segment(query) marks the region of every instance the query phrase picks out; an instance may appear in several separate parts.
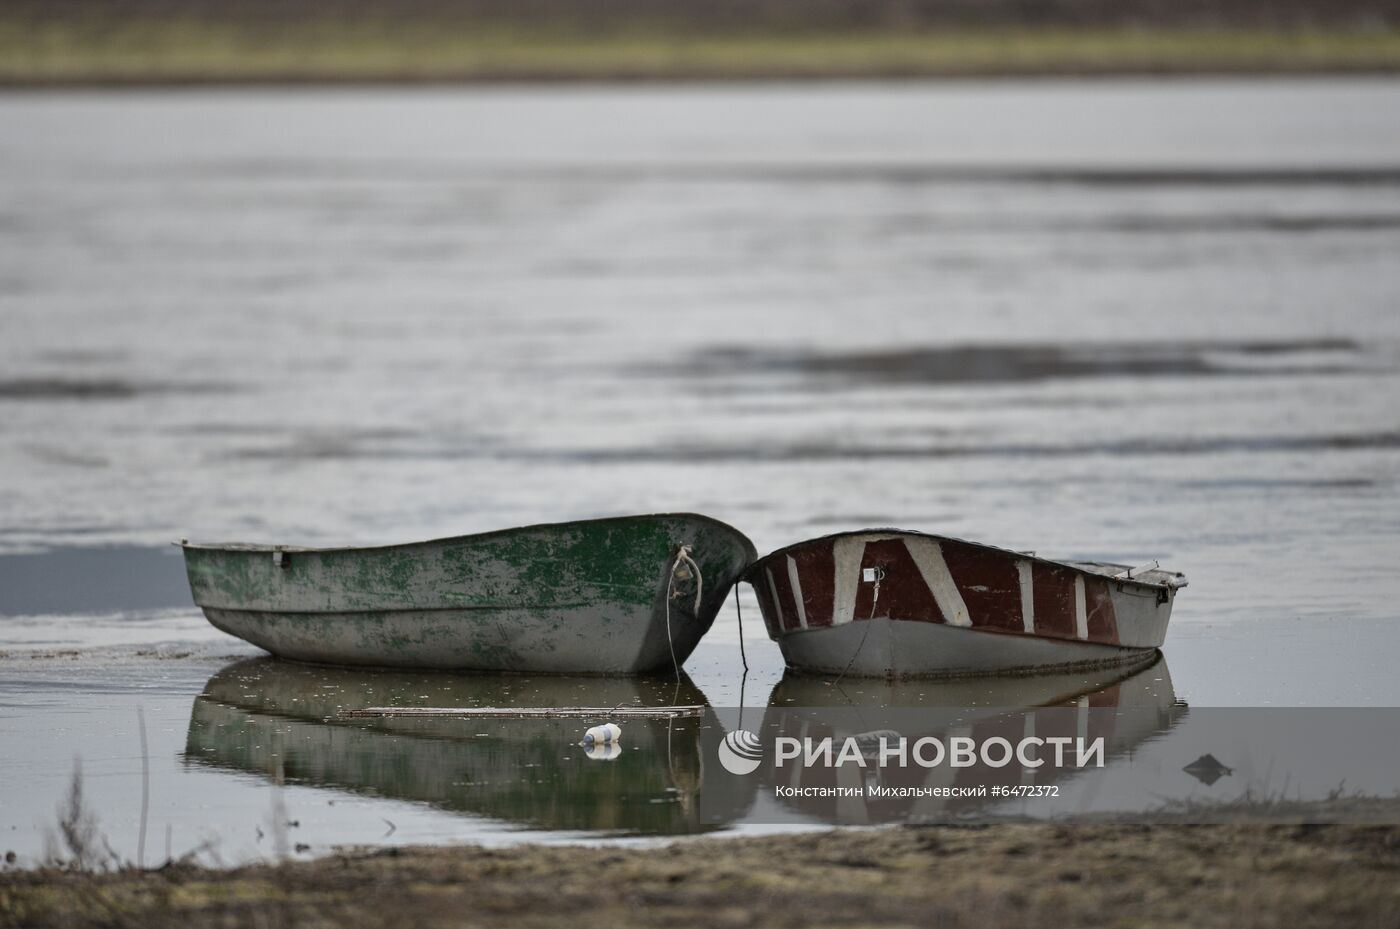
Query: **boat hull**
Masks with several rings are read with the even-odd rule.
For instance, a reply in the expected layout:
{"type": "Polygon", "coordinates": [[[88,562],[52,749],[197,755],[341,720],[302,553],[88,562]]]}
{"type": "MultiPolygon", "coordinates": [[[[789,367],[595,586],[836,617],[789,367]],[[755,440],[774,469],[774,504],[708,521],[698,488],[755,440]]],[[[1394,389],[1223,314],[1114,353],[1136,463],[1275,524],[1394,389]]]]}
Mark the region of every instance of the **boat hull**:
{"type": "Polygon", "coordinates": [[[329,664],[481,671],[604,674],[645,673],[684,662],[709,627],[741,571],[755,556],[745,536],[720,522],[690,513],[564,523],[381,548],[297,549],[262,546],[183,546],[193,597],[213,625],[284,658],[329,664]],[[676,557],[684,545],[699,572],[676,557]]]}
{"type": "Polygon", "coordinates": [[[813,673],[884,677],[1033,672],[1053,668],[1108,666],[1138,661],[1162,645],[1180,576],[1154,571],[1155,582],[1110,577],[1109,566],[1079,566],[946,537],[889,530],[873,530],[814,539],[773,553],[754,564],[744,577],[754,586],[770,636],[779,643],[789,668],[813,673]]]}
{"type": "Polygon", "coordinates": [[[1025,636],[1005,636],[919,621],[879,618],[787,635],[778,640],[788,666],[794,669],[821,674],[845,674],[862,677],[923,677],[955,674],[1028,673],[1049,669],[1109,667],[1143,661],[1154,653],[1155,649],[1122,648],[1085,643],[1071,643],[1025,636]]]}

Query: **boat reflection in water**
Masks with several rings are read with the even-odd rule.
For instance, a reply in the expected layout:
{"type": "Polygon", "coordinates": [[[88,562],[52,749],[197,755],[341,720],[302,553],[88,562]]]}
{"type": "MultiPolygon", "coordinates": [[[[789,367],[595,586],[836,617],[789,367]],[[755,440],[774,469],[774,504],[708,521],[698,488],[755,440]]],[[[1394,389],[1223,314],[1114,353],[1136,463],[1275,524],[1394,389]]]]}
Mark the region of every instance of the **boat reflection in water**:
{"type": "Polygon", "coordinates": [[[680,834],[710,830],[743,816],[753,801],[753,786],[717,770],[716,749],[725,734],[702,692],[687,678],[539,677],[355,670],[304,665],[271,658],[255,658],[229,665],[213,676],[193,705],[185,752],[188,761],[299,783],[426,803],[445,810],[481,815],[543,830],[615,831],[638,834],[680,834]],[[433,717],[343,718],[340,713],[372,706],[499,707],[618,707],[704,705],[702,717],[626,720],[619,745],[590,747],[579,744],[586,728],[604,720],[433,717]]]}
{"type": "Polygon", "coordinates": [[[327,668],[263,657],[239,662],[217,672],[194,702],[185,751],[188,761],[307,785],[417,802],[542,830],[664,835],[705,832],[745,819],[853,824],[945,819],[1004,809],[1010,801],[987,797],[784,796],[779,787],[955,787],[1062,783],[1077,775],[1074,768],[989,767],[804,766],[796,761],[774,768],[771,751],[778,735],[842,743],[853,736],[871,746],[881,734],[909,740],[1004,737],[1013,744],[1026,736],[1104,738],[1106,764],[1171,728],[1186,710],[1176,702],[1165,660],[1155,656],[1146,667],[1014,677],[983,677],[939,681],[854,679],[838,683],[789,673],[774,687],[760,725],[769,763],[747,776],[726,773],[718,759],[726,728],[690,679],[482,675],[327,668]],[[343,712],[371,707],[595,707],[704,706],[701,717],[623,720],[621,742],[584,747],[582,734],[600,718],[345,717],[343,712]],[[755,803],[759,791],[778,803],[755,803]]]}
{"type": "Polygon", "coordinates": [[[771,746],[779,735],[818,742],[829,737],[837,748],[854,736],[868,759],[868,765],[808,766],[790,760],[782,767],[764,766],[764,790],[777,793],[777,788],[863,788],[835,796],[778,794],[777,801],[788,809],[831,824],[860,824],[955,819],[977,813],[1018,812],[1026,801],[990,797],[991,788],[1062,783],[1086,770],[1052,765],[1029,767],[1013,757],[1009,764],[995,768],[980,761],[967,767],[878,764],[880,737],[896,741],[902,735],[909,745],[928,736],[947,745],[952,738],[969,737],[979,744],[998,736],[1014,745],[1027,737],[1104,738],[1106,768],[1139,746],[1171,729],[1188,711],[1176,700],[1165,658],[1155,653],[1144,666],[1014,677],[973,677],[949,680],[848,680],[837,685],[823,679],[789,674],[774,688],[764,717],[762,742],[771,746]],[[872,795],[871,786],[893,789],[987,787],[988,796],[957,797],[872,795]]]}

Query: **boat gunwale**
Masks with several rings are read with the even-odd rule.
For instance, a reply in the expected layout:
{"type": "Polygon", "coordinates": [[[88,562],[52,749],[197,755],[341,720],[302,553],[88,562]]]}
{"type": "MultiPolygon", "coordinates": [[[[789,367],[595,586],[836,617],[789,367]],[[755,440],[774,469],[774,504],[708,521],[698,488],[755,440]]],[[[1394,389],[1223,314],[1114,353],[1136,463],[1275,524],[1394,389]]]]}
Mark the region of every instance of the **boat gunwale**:
{"type": "Polygon", "coordinates": [[[1002,555],[1008,555],[1019,559],[1072,570],[1082,574],[1102,578],[1120,584],[1134,585],[1155,590],[1176,590],[1188,586],[1187,577],[1182,573],[1159,568],[1151,569],[1151,573],[1166,575],[1169,580],[1151,581],[1136,577],[1118,577],[1085,569],[1084,565],[1095,564],[1105,567],[1132,570],[1133,566],[1102,562],[1078,562],[1054,559],[948,535],[890,527],[877,527],[854,530],[847,530],[811,538],[778,548],[753,561],[740,576],[740,580],[753,584],[753,577],[760,568],[765,568],[780,556],[811,545],[846,537],[866,535],[888,535],[911,536],[950,541],[971,546],[1002,555]]]}
{"type": "Polygon", "coordinates": [[[280,551],[295,554],[318,554],[352,552],[375,552],[490,539],[508,534],[569,527],[641,520],[678,519],[704,522],[728,531],[742,540],[749,556],[745,566],[740,573],[740,578],[757,559],[757,551],[751,540],[735,527],[715,518],[692,512],[668,512],[664,513],[635,514],[541,523],[491,530],[485,532],[415,541],[362,546],[311,547],[262,543],[209,543],[193,542],[183,539],[171,543],[186,551],[190,549],[228,553],[271,553],[280,551]]]}

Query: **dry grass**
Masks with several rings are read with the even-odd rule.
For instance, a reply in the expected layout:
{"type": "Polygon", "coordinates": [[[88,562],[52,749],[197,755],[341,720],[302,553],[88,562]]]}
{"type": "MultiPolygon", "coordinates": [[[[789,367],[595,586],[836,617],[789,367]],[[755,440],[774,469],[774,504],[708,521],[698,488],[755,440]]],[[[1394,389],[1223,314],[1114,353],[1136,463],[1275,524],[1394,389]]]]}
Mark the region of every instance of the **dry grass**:
{"type": "Polygon", "coordinates": [[[803,926],[815,923],[855,926],[1190,926],[1194,929],[1296,925],[1358,929],[1393,926],[1400,911],[1400,827],[1314,826],[1117,826],[1000,825],[977,827],[934,827],[679,843],[651,850],[523,846],[499,851],[469,847],[330,857],[314,862],[214,871],[186,867],[96,874],[53,869],[0,875],[0,924],[11,926],[117,927],[291,926],[362,927],[399,926],[625,927],[636,926],[803,926]]]}

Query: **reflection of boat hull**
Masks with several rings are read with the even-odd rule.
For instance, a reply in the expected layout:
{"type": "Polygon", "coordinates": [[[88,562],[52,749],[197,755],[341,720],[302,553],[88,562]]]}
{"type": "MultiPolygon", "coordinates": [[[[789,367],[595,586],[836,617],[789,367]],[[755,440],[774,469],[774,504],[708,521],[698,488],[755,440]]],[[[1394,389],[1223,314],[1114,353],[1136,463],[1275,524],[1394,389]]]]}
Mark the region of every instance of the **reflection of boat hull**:
{"type": "Polygon", "coordinates": [[[306,666],[270,659],[253,659],[228,666],[213,677],[193,705],[185,752],[187,760],[309,785],[426,803],[447,810],[477,814],[546,829],[678,834],[700,831],[743,814],[752,794],[723,776],[705,785],[705,768],[723,734],[711,711],[705,717],[627,721],[619,751],[599,759],[578,743],[591,722],[577,719],[462,719],[438,717],[344,719],[338,713],[367,699],[399,706],[439,703],[462,706],[511,704],[669,705],[675,700],[704,705],[704,695],[688,680],[456,675],[361,671],[306,666]]]}
{"type": "MultiPolygon", "coordinates": [[[[1146,668],[1131,673],[1098,671],[1083,675],[1081,691],[1072,693],[1071,675],[1049,675],[1007,679],[985,695],[971,693],[971,680],[881,683],[865,692],[829,688],[801,678],[784,678],[772,698],[806,706],[770,704],[763,719],[764,741],[770,744],[780,735],[813,741],[904,737],[908,740],[968,738],[978,745],[999,737],[1014,745],[1024,738],[1104,739],[1105,756],[1109,764],[1174,726],[1187,710],[1177,704],[1166,661],[1159,657],[1146,668]],[[918,709],[895,707],[884,700],[917,697],[918,709]],[[968,697],[993,701],[972,709],[968,697]],[[1015,682],[1024,685],[1013,695],[1015,682]]],[[[929,769],[913,766],[828,767],[795,765],[773,770],[774,787],[803,788],[795,795],[781,797],[780,804],[833,824],[851,825],[947,819],[997,806],[992,788],[1060,785],[1077,775],[1079,769],[1046,765],[1031,768],[1014,759],[1008,765],[992,767],[983,762],[959,768],[944,766],[929,769]],[[861,788],[840,794],[828,788],[861,788]]]]}
{"type": "Polygon", "coordinates": [[[735,579],[755,555],[746,537],[721,522],[689,514],[616,518],[539,526],[420,543],[375,548],[299,549],[250,546],[183,546],[194,599],[215,626],[283,657],[319,663],[464,670],[563,673],[633,673],[663,668],[685,660],[712,623],[735,579]],[[683,546],[700,573],[677,561],[683,546]]]}
{"type": "Polygon", "coordinates": [[[951,538],[892,530],[874,530],[823,537],[779,550],[756,562],[744,576],[755,588],[770,636],[778,642],[790,668],[820,673],[897,677],[1011,672],[1140,662],[1162,644],[1176,590],[1186,582],[1180,575],[1155,570],[1128,578],[1124,566],[1059,562],[951,538]]]}

